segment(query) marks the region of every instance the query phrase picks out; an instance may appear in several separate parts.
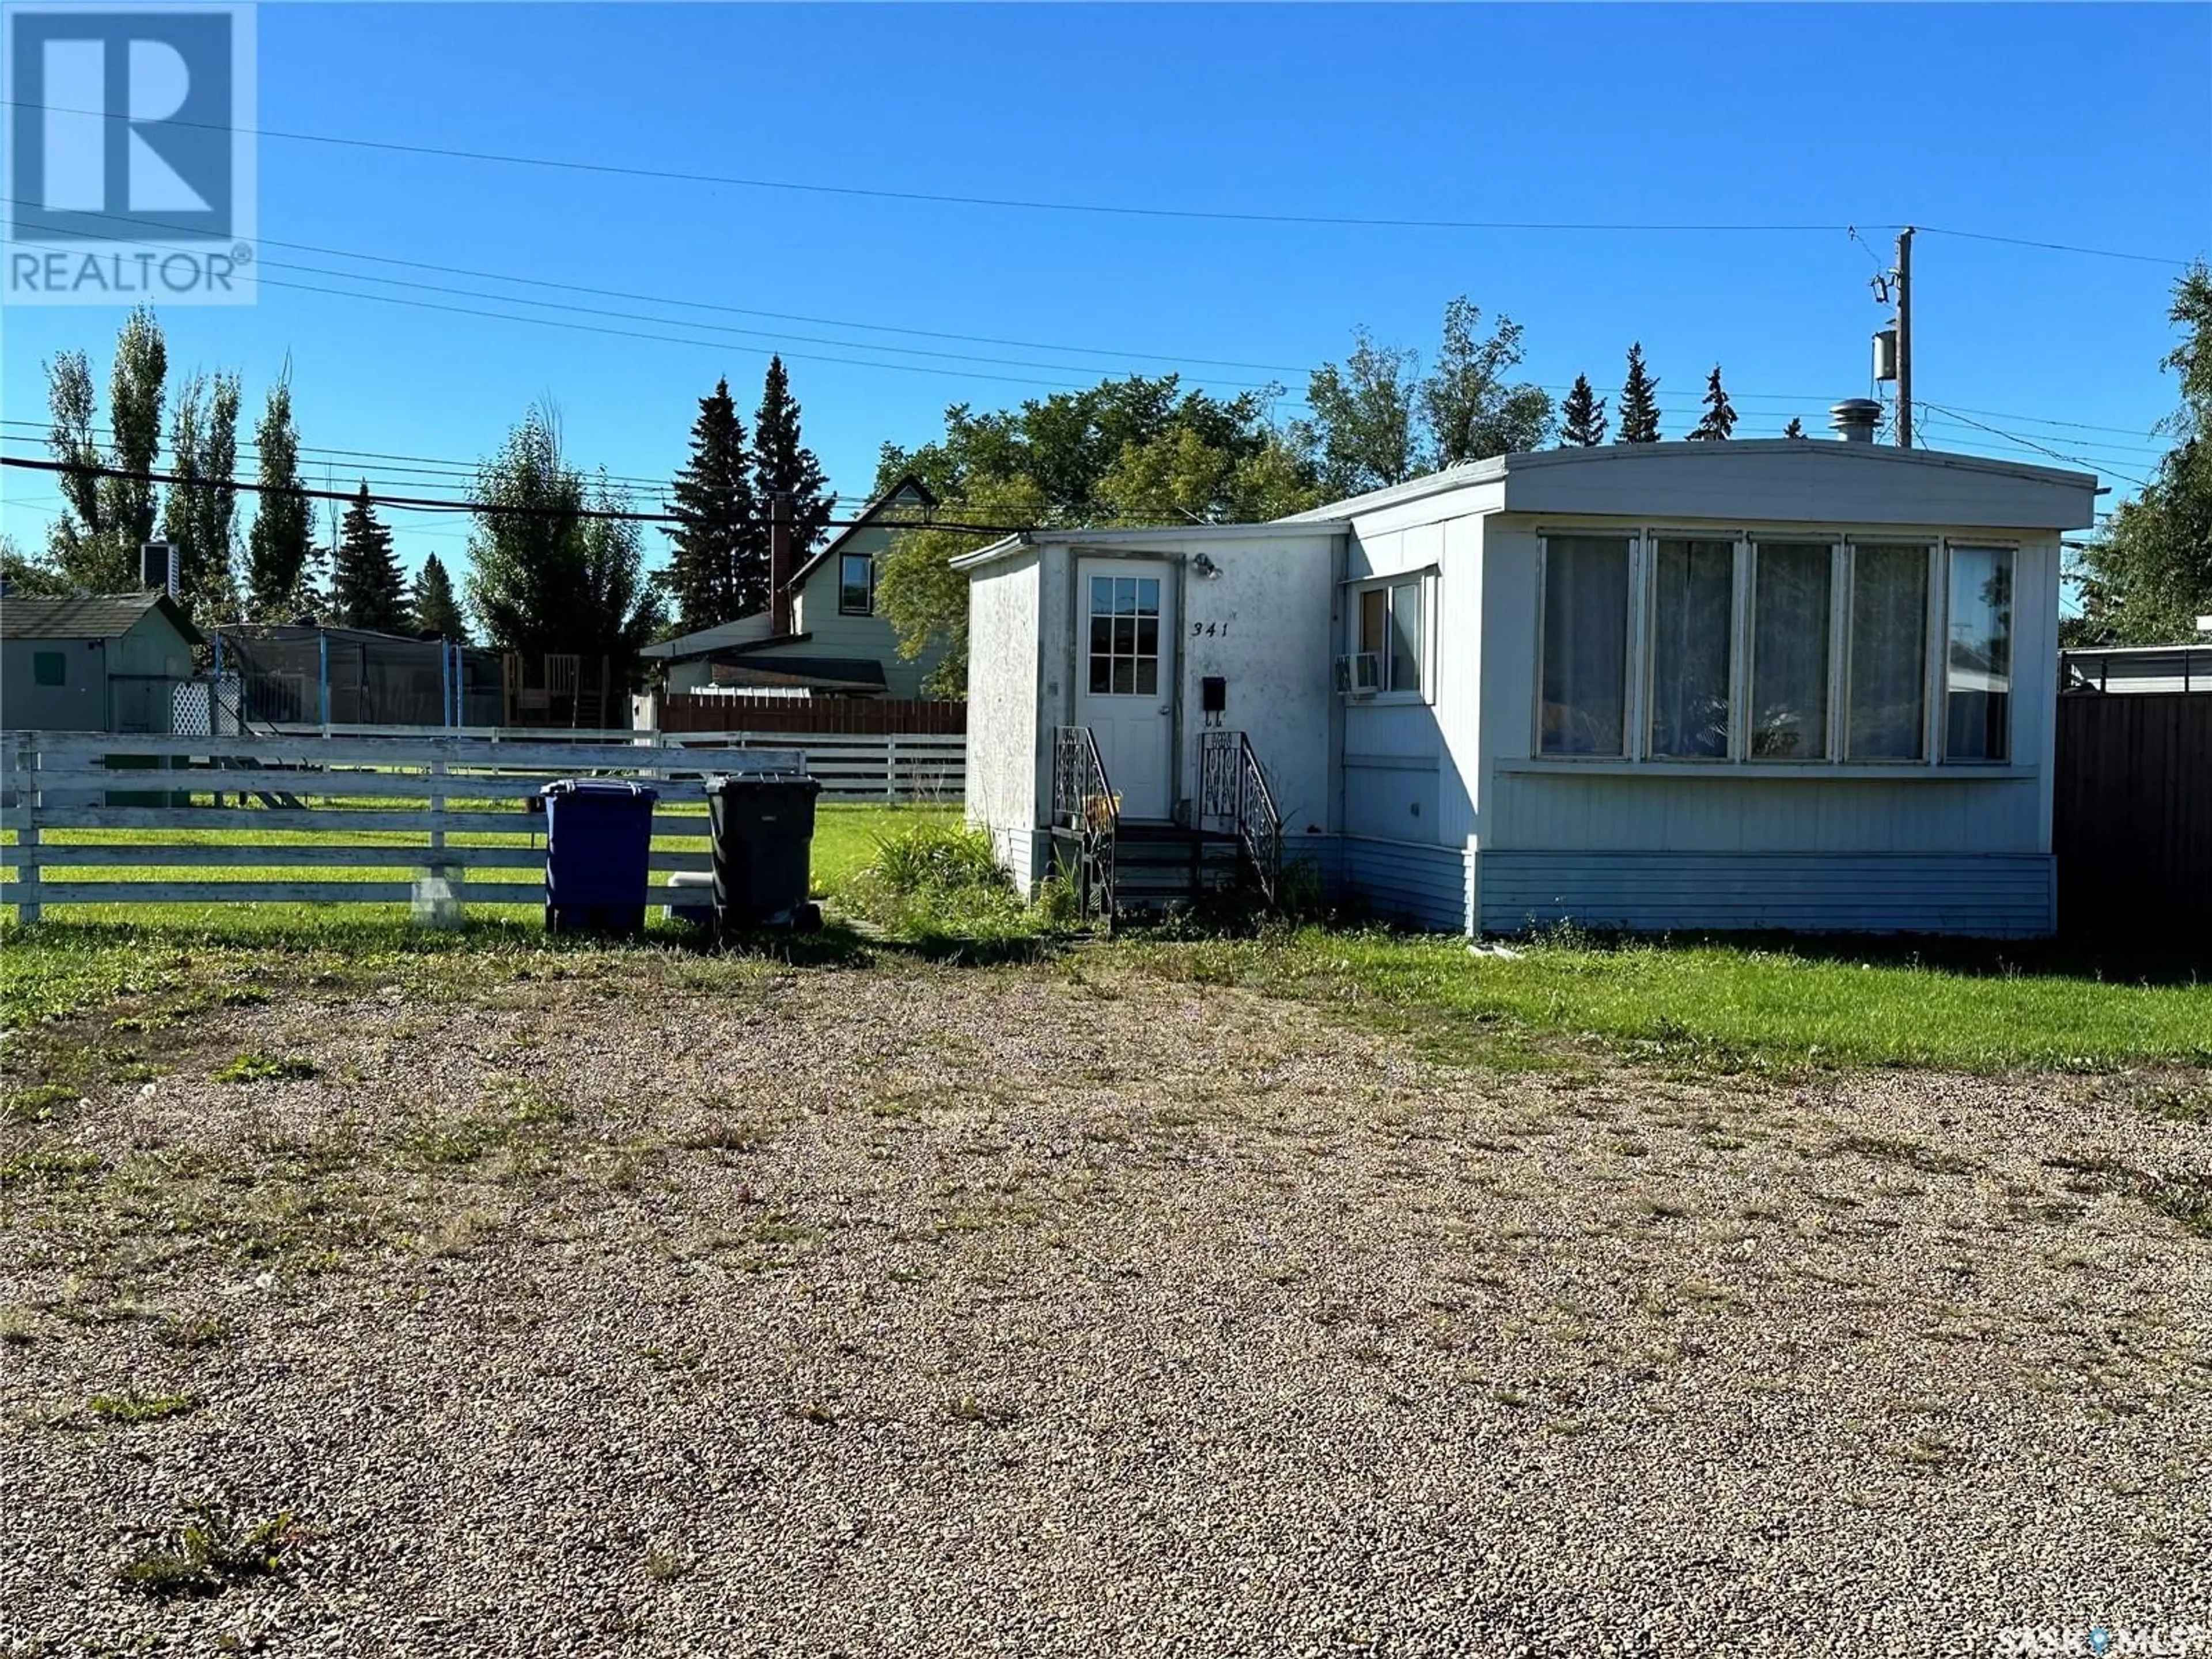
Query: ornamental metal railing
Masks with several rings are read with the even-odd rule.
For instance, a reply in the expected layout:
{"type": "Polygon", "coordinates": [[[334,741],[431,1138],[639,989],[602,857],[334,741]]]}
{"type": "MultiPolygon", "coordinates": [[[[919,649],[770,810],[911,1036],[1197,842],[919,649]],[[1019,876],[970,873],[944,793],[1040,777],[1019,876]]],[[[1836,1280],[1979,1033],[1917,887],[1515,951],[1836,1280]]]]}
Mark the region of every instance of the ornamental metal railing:
{"type": "Polygon", "coordinates": [[[1270,904],[1277,902],[1280,887],[1283,842],[1282,821],[1263,770],[1246,735],[1241,731],[1211,729],[1201,733],[1200,759],[1200,815],[1201,826],[1235,834],[1270,904]]]}
{"type": "Polygon", "coordinates": [[[1068,873],[1075,887],[1079,915],[1086,921],[1096,917],[1109,933],[1115,920],[1115,846],[1120,809],[1091,731],[1085,726],[1057,727],[1054,744],[1053,825],[1073,839],[1076,849],[1074,868],[1068,873]]]}

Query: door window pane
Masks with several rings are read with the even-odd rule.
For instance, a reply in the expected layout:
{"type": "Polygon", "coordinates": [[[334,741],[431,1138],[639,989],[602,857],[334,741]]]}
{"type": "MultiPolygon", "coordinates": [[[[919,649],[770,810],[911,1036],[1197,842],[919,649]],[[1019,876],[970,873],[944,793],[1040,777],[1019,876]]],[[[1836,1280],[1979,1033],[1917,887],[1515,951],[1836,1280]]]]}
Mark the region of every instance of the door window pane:
{"type": "Polygon", "coordinates": [[[1826,544],[1759,544],[1755,553],[1752,623],[1752,691],[1748,751],[1753,758],[1796,760],[1826,759],[1832,549],[1826,544]]]}
{"type": "Polygon", "coordinates": [[[1945,759],[2003,762],[2008,756],[2010,643],[2013,556],[2009,550],[1960,547],[1951,549],[1948,600],[1949,625],[1945,688],[1945,759]]]}
{"type": "Polygon", "coordinates": [[[1540,684],[1540,753],[1619,756],[1623,752],[1629,585],[1629,543],[1625,538],[1561,537],[1546,541],[1540,684]]]}
{"type": "Polygon", "coordinates": [[[1918,762],[1924,757],[1924,704],[1928,596],[1928,549],[1923,545],[1868,545],[1853,550],[1849,624],[1846,758],[1856,762],[1918,762]]]}
{"type": "Polygon", "coordinates": [[[1159,608],[1161,588],[1158,579],[1094,577],[1090,580],[1091,610],[1087,684],[1091,694],[1157,696],[1159,680],[1159,608]]]}
{"type": "Polygon", "coordinates": [[[1419,692],[1421,687],[1421,590],[1419,581],[1394,585],[1389,591],[1391,654],[1388,690],[1398,692],[1419,692]]]}
{"type": "Polygon", "coordinates": [[[1732,542],[1664,539],[1658,542],[1654,566],[1650,750],[1654,757],[1674,758],[1724,758],[1729,752],[1735,550],[1732,542]]]}

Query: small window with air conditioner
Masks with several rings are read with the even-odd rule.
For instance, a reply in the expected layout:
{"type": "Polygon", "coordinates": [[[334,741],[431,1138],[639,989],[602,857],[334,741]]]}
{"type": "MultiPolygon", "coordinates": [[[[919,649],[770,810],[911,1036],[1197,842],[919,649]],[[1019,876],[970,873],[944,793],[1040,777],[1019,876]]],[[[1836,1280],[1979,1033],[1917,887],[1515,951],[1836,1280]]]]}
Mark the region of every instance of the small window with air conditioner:
{"type": "Polygon", "coordinates": [[[1337,678],[1340,690],[1348,696],[1423,696],[1427,678],[1424,592],[1425,577],[1417,574],[1363,586],[1353,591],[1350,618],[1350,649],[1340,660],[1337,678]]]}

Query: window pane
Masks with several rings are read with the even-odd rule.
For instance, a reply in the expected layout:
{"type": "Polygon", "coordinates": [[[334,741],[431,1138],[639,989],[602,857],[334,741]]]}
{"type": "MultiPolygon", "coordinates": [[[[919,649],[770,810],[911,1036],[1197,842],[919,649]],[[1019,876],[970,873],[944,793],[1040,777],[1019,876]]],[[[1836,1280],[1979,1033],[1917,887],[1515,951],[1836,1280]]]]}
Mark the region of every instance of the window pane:
{"type": "Polygon", "coordinates": [[[1099,653],[1090,659],[1088,690],[1095,694],[1105,694],[1110,690],[1110,658],[1099,653]]]}
{"type": "Polygon", "coordinates": [[[1118,659],[1112,663],[1112,691],[1115,694],[1131,694],[1133,690],[1133,664],[1127,659],[1118,659]]]}
{"type": "Polygon", "coordinates": [[[1114,608],[1117,615],[1126,615],[1133,612],[1135,607],[1137,582],[1133,578],[1116,578],[1114,581],[1114,608]]]}
{"type": "Polygon", "coordinates": [[[1620,756],[1623,751],[1629,580],[1629,543],[1620,538],[1567,537],[1546,541],[1541,684],[1541,753],[1620,756]]]}
{"type": "Polygon", "coordinates": [[[1655,562],[1650,751],[1655,756],[1676,758],[1723,758],[1729,752],[1734,546],[1726,541],[1661,540],[1655,562]]]}
{"type": "Polygon", "coordinates": [[[1916,762],[1923,758],[1928,550],[1924,546],[1861,546],[1854,549],[1849,626],[1846,757],[1852,761],[1916,762]]]}
{"type": "Polygon", "coordinates": [[[2013,554],[2007,549],[1954,548],[1950,555],[1949,631],[1946,677],[1945,759],[2002,761],[2008,757],[2010,623],[2013,554]]]}
{"type": "Polygon", "coordinates": [[[847,555],[841,558],[840,611],[848,614],[867,614],[872,611],[872,559],[866,555],[847,555]]]}
{"type": "Polygon", "coordinates": [[[1140,657],[1157,657],[1158,650],[1158,621],[1156,615],[1139,617],[1136,626],[1135,650],[1140,657]]]}
{"type": "Polygon", "coordinates": [[[1091,649],[1093,654],[1102,656],[1110,654],[1112,623],[1110,617],[1100,615],[1092,617],[1091,625],[1091,649]]]}
{"type": "Polygon", "coordinates": [[[1748,753],[1754,758],[1819,760],[1826,758],[1832,550],[1826,544],[1761,544],[1756,548],[1752,629],[1752,696],[1748,753]]]}
{"type": "Polygon", "coordinates": [[[1379,655],[1387,649],[1388,610],[1389,601],[1387,590],[1377,588],[1363,591],[1359,595],[1358,651],[1379,655]]]}
{"type": "Polygon", "coordinates": [[[1125,657],[1133,654],[1135,637],[1135,623],[1132,617],[1121,616],[1114,620],[1114,650],[1116,655],[1125,657]]]}
{"type": "Polygon", "coordinates": [[[1420,690],[1421,628],[1420,586],[1418,582],[1395,585],[1390,591],[1391,632],[1391,662],[1389,688],[1395,691],[1417,692],[1420,690]]]}
{"type": "Polygon", "coordinates": [[[1157,695],[1159,665],[1156,658],[1139,658],[1134,665],[1135,690],[1138,695],[1157,695]]]}
{"type": "Polygon", "coordinates": [[[1095,576],[1091,582],[1091,609],[1095,613],[1109,612],[1112,607],[1112,579],[1095,576]]]}
{"type": "Polygon", "coordinates": [[[1156,579],[1139,579],[1136,584],[1136,611],[1156,617],[1159,609],[1159,581],[1156,579]]]}

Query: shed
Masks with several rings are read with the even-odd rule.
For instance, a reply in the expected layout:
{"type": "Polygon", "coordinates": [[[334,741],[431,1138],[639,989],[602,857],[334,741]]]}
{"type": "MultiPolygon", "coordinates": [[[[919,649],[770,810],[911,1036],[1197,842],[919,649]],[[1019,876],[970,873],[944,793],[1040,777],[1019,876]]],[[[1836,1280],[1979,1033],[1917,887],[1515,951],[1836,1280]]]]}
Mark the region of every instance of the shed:
{"type": "Polygon", "coordinates": [[[1069,732],[1095,750],[1121,824],[1202,840],[1218,810],[1207,769],[1234,732],[1266,781],[1288,858],[1305,860],[1325,885],[1421,926],[1489,933],[1572,922],[1607,929],[1887,931],[2033,936],[2053,928],[2052,771],[2060,534],[2091,523],[2097,481],[2087,474],[1867,442],[1779,440],[1581,447],[1484,459],[1269,525],[1022,534],[956,562],[970,579],[970,811],[1024,881],[1047,874],[1070,803],[1054,763],[1069,732]]]}
{"type": "Polygon", "coordinates": [[[194,649],[204,641],[180,608],[165,592],[57,598],[16,596],[0,597],[0,725],[10,729],[165,733],[173,729],[175,688],[194,676],[194,649]]]}

